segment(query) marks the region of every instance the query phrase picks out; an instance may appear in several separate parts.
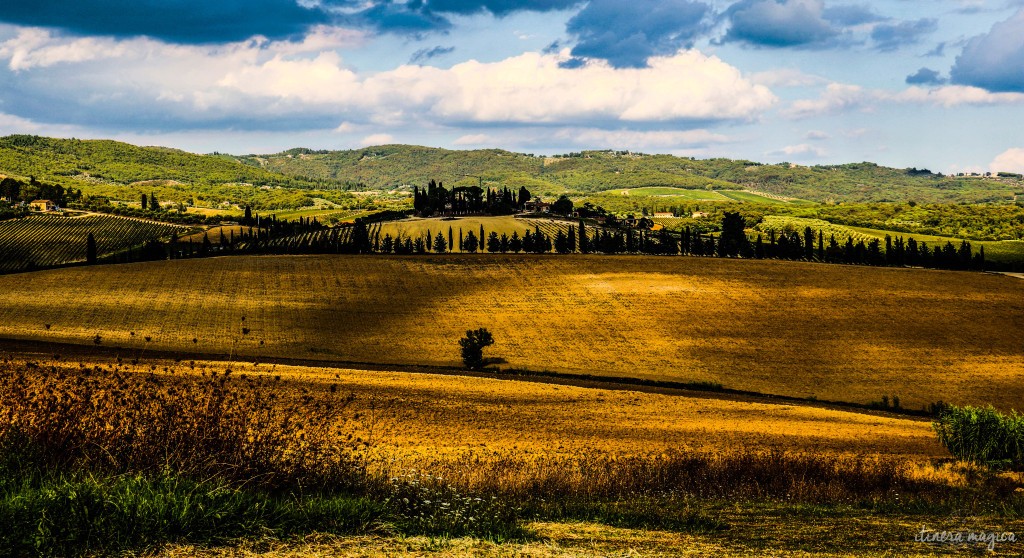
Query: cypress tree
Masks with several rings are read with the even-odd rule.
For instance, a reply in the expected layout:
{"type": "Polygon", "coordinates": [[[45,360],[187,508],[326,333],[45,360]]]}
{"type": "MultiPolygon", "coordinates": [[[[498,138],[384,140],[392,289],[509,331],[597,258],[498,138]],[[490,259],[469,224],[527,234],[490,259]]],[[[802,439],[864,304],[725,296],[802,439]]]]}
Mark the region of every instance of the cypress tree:
{"type": "Polygon", "coordinates": [[[94,235],[90,232],[87,237],[86,242],[87,245],[86,250],[86,262],[91,265],[97,263],[97,247],[94,235]]]}

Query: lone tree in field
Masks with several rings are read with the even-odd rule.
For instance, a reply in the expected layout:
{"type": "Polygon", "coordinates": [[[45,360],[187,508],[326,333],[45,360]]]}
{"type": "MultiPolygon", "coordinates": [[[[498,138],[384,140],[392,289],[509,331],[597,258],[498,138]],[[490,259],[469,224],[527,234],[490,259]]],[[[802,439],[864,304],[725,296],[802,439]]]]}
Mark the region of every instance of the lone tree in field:
{"type": "Polygon", "coordinates": [[[460,339],[459,344],[461,348],[461,356],[466,367],[475,370],[482,368],[484,364],[483,353],[484,348],[494,344],[494,340],[492,335],[486,328],[480,328],[476,330],[467,330],[465,338],[460,339]]]}

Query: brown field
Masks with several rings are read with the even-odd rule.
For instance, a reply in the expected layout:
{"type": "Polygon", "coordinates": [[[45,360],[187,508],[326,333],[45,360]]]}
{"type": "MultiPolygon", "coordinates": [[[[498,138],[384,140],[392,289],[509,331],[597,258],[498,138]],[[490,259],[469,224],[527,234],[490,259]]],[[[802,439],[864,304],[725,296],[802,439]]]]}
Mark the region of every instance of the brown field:
{"type": "Polygon", "coordinates": [[[1018,335],[1024,325],[1024,282],[1009,277],[972,273],[695,258],[477,255],[399,258],[378,256],[236,257],[55,270],[0,278],[0,337],[92,344],[97,334],[103,346],[120,346],[136,352],[152,349],[261,357],[271,356],[355,363],[459,366],[457,340],[467,328],[488,327],[498,342],[485,354],[505,360],[501,367],[679,381],[711,381],[732,389],[865,403],[889,394],[913,409],[937,400],[960,403],[992,403],[1003,408],[1019,408],[1024,398],[1024,348],[1018,335]]]}

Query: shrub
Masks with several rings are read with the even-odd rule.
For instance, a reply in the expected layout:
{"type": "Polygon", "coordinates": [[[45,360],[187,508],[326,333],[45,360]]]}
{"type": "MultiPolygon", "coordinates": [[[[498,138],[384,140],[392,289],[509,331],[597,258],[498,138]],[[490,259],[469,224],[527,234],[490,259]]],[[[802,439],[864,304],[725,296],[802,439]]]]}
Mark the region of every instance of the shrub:
{"type": "Polygon", "coordinates": [[[996,411],[992,406],[984,407],[966,407],[946,406],[933,424],[940,441],[956,459],[975,463],[993,465],[1007,464],[1015,468],[1024,467],[1024,416],[1018,415],[1015,411],[1008,415],[996,411]]]}

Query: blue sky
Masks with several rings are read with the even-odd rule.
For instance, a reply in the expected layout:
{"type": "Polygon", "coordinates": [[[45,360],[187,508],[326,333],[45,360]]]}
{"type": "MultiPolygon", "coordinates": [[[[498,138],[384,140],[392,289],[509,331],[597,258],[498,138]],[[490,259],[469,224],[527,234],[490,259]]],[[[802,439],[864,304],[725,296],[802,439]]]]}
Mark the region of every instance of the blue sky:
{"type": "Polygon", "coordinates": [[[385,143],[408,143],[453,148],[497,147],[540,155],[598,148],[808,164],[872,161],[899,167],[925,167],[941,172],[1024,169],[1024,0],[888,0],[873,2],[818,0],[523,0],[114,0],[8,0],[0,6],[0,134],[23,133],[86,138],[113,138],[145,145],[166,145],[198,152],[267,153],[299,146],[333,150],[385,143]]]}

